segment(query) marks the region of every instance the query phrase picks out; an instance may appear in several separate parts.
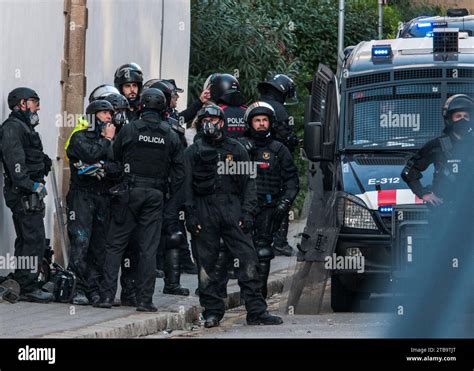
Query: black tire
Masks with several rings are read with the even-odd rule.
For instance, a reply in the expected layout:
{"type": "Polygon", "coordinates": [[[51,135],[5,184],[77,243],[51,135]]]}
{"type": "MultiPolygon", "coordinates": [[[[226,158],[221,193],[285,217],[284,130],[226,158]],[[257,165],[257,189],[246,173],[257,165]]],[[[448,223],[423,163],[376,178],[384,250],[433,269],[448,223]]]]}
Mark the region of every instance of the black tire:
{"type": "Polygon", "coordinates": [[[352,312],[360,310],[360,301],[363,299],[368,297],[368,295],[363,293],[359,293],[348,289],[342,284],[338,275],[332,275],[331,280],[331,307],[334,312],[352,312]]]}

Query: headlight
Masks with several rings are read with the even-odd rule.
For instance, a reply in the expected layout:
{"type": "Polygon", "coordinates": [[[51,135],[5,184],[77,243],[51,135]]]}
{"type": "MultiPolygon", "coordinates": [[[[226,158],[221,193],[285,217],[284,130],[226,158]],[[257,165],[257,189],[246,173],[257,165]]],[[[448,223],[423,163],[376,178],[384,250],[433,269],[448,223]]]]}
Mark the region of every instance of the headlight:
{"type": "Polygon", "coordinates": [[[364,229],[368,229],[375,230],[379,229],[374,221],[372,216],[370,212],[367,208],[352,201],[347,198],[341,198],[339,204],[339,208],[338,212],[339,216],[339,222],[344,226],[349,228],[364,229]]]}

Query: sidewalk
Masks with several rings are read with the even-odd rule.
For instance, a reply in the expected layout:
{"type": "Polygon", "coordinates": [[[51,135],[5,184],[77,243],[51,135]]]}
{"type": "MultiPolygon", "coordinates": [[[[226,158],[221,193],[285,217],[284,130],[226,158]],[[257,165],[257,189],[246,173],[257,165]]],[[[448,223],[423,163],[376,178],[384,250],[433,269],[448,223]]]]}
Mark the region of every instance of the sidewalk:
{"type": "MultiPolygon", "coordinates": [[[[194,293],[197,286],[197,275],[183,275],[181,282],[183,286],[189,288],[191,292],[190,297],[182,297],[162,294],[163,280],[157,279],[154,302],[158,309],[158,313],[140,313],[131,307],[115,307],[109,310],[96,308],[89,306],[75,306],[71,304],[52,303],[44,304],[21,302],[14,304],[0,303],[0,338],[25,338],[36,337],[59,338],[120,338],[146,336],[166,330],[191,330],[194,321],[198,320],[201,309],[198,298],[194,293]]],[[[272,262],[272,268],[269,280],[269,295],[281,292],[286,278],[292,270],[289,265],[294,259],[278,256],[272,262]]],[[[227,308],[234,308],[240,305],[240,297],[239,288],[236,280],[230,280],[228,288],[227,308]]],[[[305,220],[291,222],[288,236],[291,245],[295,247],[296,243],[295,235],[303,231],[305,220]]]]}

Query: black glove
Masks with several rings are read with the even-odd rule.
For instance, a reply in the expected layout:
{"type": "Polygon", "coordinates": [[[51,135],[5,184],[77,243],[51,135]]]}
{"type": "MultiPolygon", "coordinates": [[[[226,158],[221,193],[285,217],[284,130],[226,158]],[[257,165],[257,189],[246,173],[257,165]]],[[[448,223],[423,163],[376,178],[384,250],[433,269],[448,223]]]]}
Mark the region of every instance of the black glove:
{"type": "Polygon", "coordinates": [[[200,228],[197,227],[200,225],[200,224],[196,216],[192,215],[188,215],[186,218],[185,225],[186,223],[186,229],[194,236],[198,236],[200,232],[200,228]]]}
{"type": "Polygon", "coordinates": [[[44,154],[43,160],[44,162],[45,170],[45,175],[48,175],[51,170],[52,165],[52,161],[50,157],[48,155],[44,154]]]}
{"type": "Polygon", "coordinates": [[[240,224],[242,231],[246,234],[252,231],[254,221],[252,216],[248,214],[244,214],[240,219],[240,224]]]}
{"type": "Polygon", "coordinates": [[[287,216],[291,206],[291,204],[290,200],[286,199],[281,199],[277,204],[274,213],[274,218],[277,223],[275,223],[279,226],[286,216],[287,216]]]}

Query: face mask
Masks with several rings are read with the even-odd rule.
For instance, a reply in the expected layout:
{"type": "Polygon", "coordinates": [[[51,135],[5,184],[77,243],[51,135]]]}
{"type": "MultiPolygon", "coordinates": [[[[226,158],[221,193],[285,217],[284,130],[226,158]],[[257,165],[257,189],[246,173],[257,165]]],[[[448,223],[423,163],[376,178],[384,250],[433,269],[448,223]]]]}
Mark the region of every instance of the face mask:
{"type": "Polygon", "coordinates": [[[118,126],[123,126],[129,123],[128,119],[125,112],[116,112],[114,115],[112,120],[115,125],[118,126]]]}
{"type": "Polygon", "coordinates": [[[471,122],[465,119],[461,119],[453,124],[453,132],[462,137],[471,134],[472,130],[471,122]]]}
{"type": "Polygon", "coordinates": [[[218,123],[214,124],[210,121],[203,121],[202,124],[202,128],[203,134],[207,137],[213,138],[217,138],[220,132],[220,130],[218,126],[219,125],[218,123]]]}
{"type": "Polygon", "coordinates": [[[271,133],[270,129],[266,130],[258,131],[252,128],[251,133],[253,138],[258,139],[266,139],[270,137],[271,133]]]}
{"type": "Polygon", "coordinates": [[[97,132],[101,132],[106,125],[107,123],[101,120],[96,116],[95,120],[95,124],[96,130],[97,132]]]}
{"type": "Polygon", "coordinates": [[[33,112],[28,108],[24,113],[30,125],[34,127],[38,125],[39,123],[39,115],[35,112],[33,112]]]}

